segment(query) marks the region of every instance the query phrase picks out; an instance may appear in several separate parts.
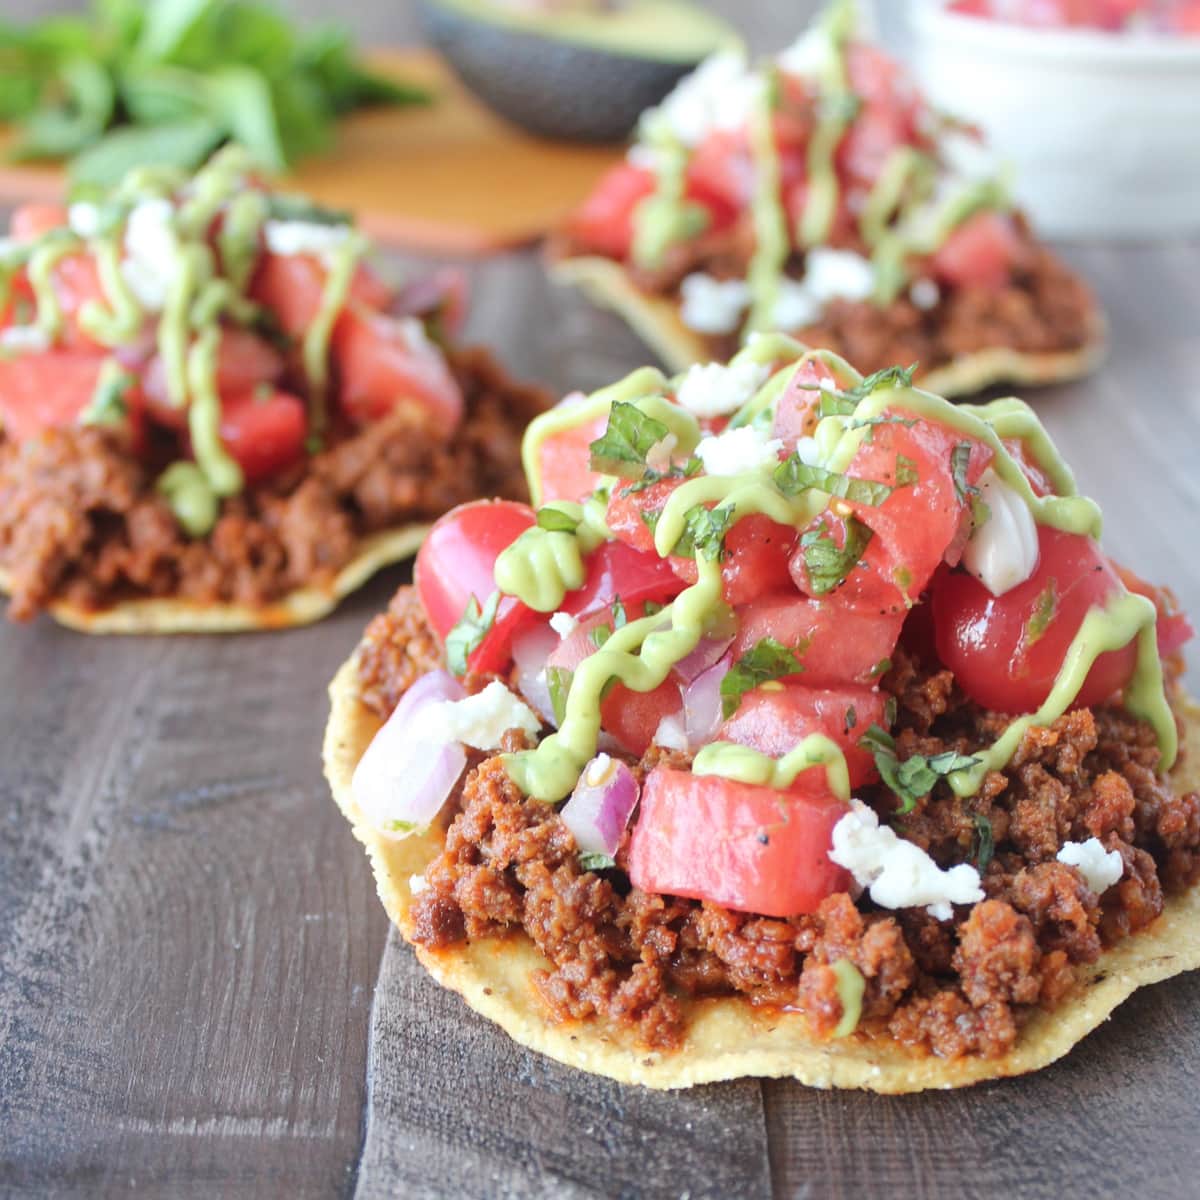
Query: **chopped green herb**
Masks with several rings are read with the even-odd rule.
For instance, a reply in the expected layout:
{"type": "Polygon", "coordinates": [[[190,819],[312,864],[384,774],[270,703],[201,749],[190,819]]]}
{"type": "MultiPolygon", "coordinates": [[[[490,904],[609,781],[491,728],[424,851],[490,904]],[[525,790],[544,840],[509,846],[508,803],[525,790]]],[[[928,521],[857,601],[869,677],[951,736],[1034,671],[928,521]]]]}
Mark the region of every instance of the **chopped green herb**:
{"type": "Polygon", "coordinates": [[[686,512],[684,531],[673,549],[671,554],[689,557],[702,557],[715,562],[724,556],[724,537],[733,523],[734,513],[733,509],[720,507],[709,509],[702,505],[697,505],[686,512]]]}
{"type": "Polygon", "coordinates": [[[1023,644],[1028,647],[1033,645],[1043,637],[1057,613],[1058,601],[1056,579],[1051,578],[1038,598],[1034,612],[1027,622],[1023,644]]]}
{"type": "Polygon", "coordinates": [[[994,855],[994,833],[992,824],[989,818],[981,813],[972,814],[975,827],[975,833],[971,857],[980,872],[984,871],[994,855]]]}
{"type": "Polygon", "coordinates": [[[852,516],[845,520],[845,543],[840,548],[829,533],[819,529],[810,530],[802,535],[801,543],[813,593],[818,596],[829,593],[842,583],[850,571],[861,558],[873,535],[870,529],[852,516]]]}
{"type": "Polygon", "coordinates": [[[580,853],[578,860],[580,868],[585,871],[596,871],[615,868],[615,861],[611,856],[598,852],[580,853]]]}
{"type": "Polygon", "coordinates": [[[396,833],[409,833],[416,832],[420,827],[414,822],[401,819],[393,819],[388,822],[386,827],[388,831],[396,833]]]}
{"type": "Polygon", "coordinates": [[[793,496],[808,488],[814,488],[853,502],[874,506],[881,504],[890,496],[893,490],[890,486],[874,481],[854,478],[803,463],[798,454],[793,453],[776,468],[773,478],[776,485],[785,495],[793,496]]]}
{"type": "Polygon", "coordinates": [[[667,471],[660,471],[647,467],[642,478],[626,486],[622,490],[625,495],[636,494],[664,480],[692,478],[702,469],[702,461],[693,455],[682,463],[673,463],[667,471]]]}
{"type": "Polygon", "coordinates": [[[590,444],[590,469],[596,472],[637,480],[646,474],[646,456],[654,446],[669,436],[670,432],[666,425],[645,413],[632,403],[618,402],[612,405],[604,435],[590,444]]]}
{"type": "Polygon", "coordinates": [[[902,761],[897,756],[894,737],[874,723],[859,740],[857,745],[872,754],[883,781],[902,802],[897,815],[912,811],[918,800],[930,793],[937,782],[948,775],[974,766],[980,761],[977,757],[961,755],[954,751],[947,751],[933,756],[913,755],[902,761]]]}
{"type": "Polygon", "coordinates": [[[971,506],[972,528],[974,529],[984,524],[991,517],[991,509],[982,499],[978,494],[971,497],[971,506]]]}
{"type": "Polygon", "coordinates": [[[966,503],[969,498],[978,495],[978,488],[970,484],[967,477],[972,449],[971,443],[965,441],[956,444],[951,452],[951,469],[956,495],[960,502],[966,503]]]}
{"type": "Polygon", "coordinates": [[[661,603],[656,601],[645,601],[643,605],[643,615],[647,617],[655,615],[662,611],[665,606],[661,603]]]}
{"type": "Polygon", "coordinates": [[[891,670],[893,664],[890,657],[884,657],[875,664],[870,673],[872,678],[878,678],[884,675],[891,670]]]}
{"type": "Polygon", "coordinates": [[[719,690],[722,701],[723,715],[727,720],[736,711],[744,694],[767,682],[802,672],[803,667],[795,651],[770,637],[760,640],[730,668],[721,681],[719,690]]]}
{"type": "Polygon", "coordinates": [[[613,600],[611,607],[614,622],[613,626],[614,630],[619,629],[627,624],[627,615],[626,610],[618,594],[613,600]]]}
{"type": "Polygon", "coordinates": [[[612,635],[612,631],[605,625],[598,625],[591,630],[589,634],[589,639],[597,649],[601,648],[612,635]]]}
{"type": "Polygon", "coordinates": [[[640,509],[639,512],[639,517],[652,533],[656,532],[658,522],[661,516],[661,510],[640,509]]]}
{"type": "Polygon", "coordinates": [[[580,521],[560,509],[547,506],[537,510],[537,526],[542,529],[553,532],[561,532],[573,534],[577,531],[580,521]]]}
{"type": "Polygon", "coordinates": [[[482,609],[474,595],[469,598],[464,614],[448,634],[445,641],[447,664],[452,674],[460,678],[467,673],[469,656],[480,646],[493,625],[501,597],[499,591],[494,591],[482,609]]]}
{"type": "Polygon", "coordinates": [[[573,673],[570,669],[552,666],[546,669],[547,679],[551,705],[556,725],[561,726],[564,719],[567,700],[573,678],[573,673]]]}
{"type": "Polygon", "coordinates": [[[882,387],[899,388],[911,388],[918,364],[914,363],[907,368],[897,365],[881,369],[867,376],[859,384],[843,393],[856,402],[869,396],[882,387]]]}
{"type": "Polygon", "coordinates": [[[115,367],[115,362],[111,360],[101,372],[91,399],[79,418],[81,424],[95,426],[111,426],[120,424],[126,417],[128,410],[126,400],[129,390],[137,383],[134,376],[115,367]]]}
{"type": "Polygon", "coordinates": [[[846,709],[844,727],[847,734],[857,726],[857,714],[855,706],[851,705],[846,709]]]}
{"type": "Polygon", "coordinates": [[[912,486],[919,482],[920,477],[915,461],[903,454],[898,454],[896,461],[896,487],[912,486]]]}
{"type": "Polygon", "coordinates": [[[889,695],[885,701],[884,714],[885,720],[889,726],[894,724],[898,715],[898,703],[897,698],[893,695],[889,695]]]}
{"type": "MultiPolygon", "coordinates": [[[[857,401],[847,398],[844,394],[831,392],[823,387],[817,404],[818,417],[841,416],[847,417],[852,416],[857,406],[857,401]]],[[[810,390],[820,388],[819,384],[804,385],[810,390]]]]}

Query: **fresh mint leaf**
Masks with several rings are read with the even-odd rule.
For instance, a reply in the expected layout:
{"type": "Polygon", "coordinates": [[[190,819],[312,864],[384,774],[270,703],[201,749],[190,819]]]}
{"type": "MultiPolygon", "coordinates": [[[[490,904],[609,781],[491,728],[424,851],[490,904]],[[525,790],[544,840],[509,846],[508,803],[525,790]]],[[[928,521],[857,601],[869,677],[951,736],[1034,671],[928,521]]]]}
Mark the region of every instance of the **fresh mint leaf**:
{"type": "Polygon", "coordinates": [[[918,363],[913,363],[907,368],[897,365],[885,368],[868,375],[858,384],[846,391],[844,395],[855,402],[864,399],[883,387],[894,388],[911,388],[918,363]]]}
{"type": "Polygon", "coordinates": [[[616,402],[611,408],[606,429],[602,437],[590,443],[590,469],[595,472],[631,479],[641,479],[646,471],[646,456],[654,446],[669,436],[670,431],[666,425],[645,413],[632,403],[616,402]]]}
{"type": "Polygon", "coordinates": [[[721,680],[719,691],[722,701],[723,716],[727,719],[735,713],[744,694],[769,681],[800,673],[804,667],[795,651],[770,637],[761,639],[745,654],[737,660],[721,680]]]}
{"type": "Polygon", "coordinates": [[[896,814],[901,815],[912,811],[918,800],[929,794],[939,780],[957,771],[970,768],[980,761],[977,757],[961,755],[954,751],[947,751],[933,756],[913,755],[901,761],[896,751],[894,738],[879,726],[873,723],[858,741],[858,746],[872,754],[877,768],[885,784],[902,802],[896,814]]]}
{"type": "Polygon", "coordinates": [[[969,484],[967,476],[972,448],[971,443],[965,441],[956,444],[951,451],[951,472],[957,498],[960,502],[965,503],[972,497],[978,495],[978,488],[969,484]]]}
{"type": "Polygon", "coordinates": [[[794,496],[805,489],[814,488],[853,502],[873,506],[881,504],[891,495],[893,487],[874,481],[854,478],[803,463],[798,454],[793,453],[776,468],[773,478],[776,485],[785,495],[794,496]]]}
{"type": "Polygon", "coordinates": [[[980,873],[984,872],[994,855],[994,830],[989,817],[975,812],[972,816],[975,827],[975,832],[971,857],[980,873]]]}
{"type": "Polygon", "coordinates": [[[463,615],[447,635],[445,645],[448,668],[454,676],[461,677],[467,673],[469,656],[480,646],[494,623],[500,600],[500,592],[492,593],[482,610],[474,594],[470,597],[463,615]]]}
{"type": "Polygon", "coordinates": [[[559,532],[574,534],[578,529],[580,521],[559,509],[547,506],[538,510],[536,519],[537,527],[552,532],[559,532]]]}
{"type": "Polygon", "coordinates": [[[873,535],[870,529],[852,516],[845,520],[845,543],[840,548],[829,533],[822,529],[809,530],[801,536],[801,546],[813,593],[818,596],[831,592],[844,581],[850,571],[860,560],[873,535]]]}
{"type": "Polygon", "coordinates": [[[896,488],[915,485],[919,480],[919,474],[914,460],[902,454],[898,454],[896,462],[896,488]]]}
{"type": "Polygon", "coordinates": [[[724,538],[734,520],[734,510],[720,507],[709,509],[702,505],[697,505],[686,512],[684,531],[673,549],[671,554],[688,557],[702,557],[716,562],[724,556],[724,538]]]}

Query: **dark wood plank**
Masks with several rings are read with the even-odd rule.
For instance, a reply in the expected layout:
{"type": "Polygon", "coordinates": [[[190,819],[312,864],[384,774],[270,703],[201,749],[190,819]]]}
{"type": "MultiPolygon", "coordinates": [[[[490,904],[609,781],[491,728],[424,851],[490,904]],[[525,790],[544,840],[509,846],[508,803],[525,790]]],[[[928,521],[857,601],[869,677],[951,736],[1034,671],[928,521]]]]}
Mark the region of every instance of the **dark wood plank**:
{"type": "Polygon", "coordinates": [[[662,1196],[763,1199],[771,1193],[761,1088],[752,1080],[673,1093],[628,1087],[572,1070],[522,1048],[431,980],[402,940],[393,933],[385,953],[372,1023],[371,1106],[356,1198],[378,1200],[398,1196],[419,1200],[451,1196],[508,1200],[662,1196]]]}

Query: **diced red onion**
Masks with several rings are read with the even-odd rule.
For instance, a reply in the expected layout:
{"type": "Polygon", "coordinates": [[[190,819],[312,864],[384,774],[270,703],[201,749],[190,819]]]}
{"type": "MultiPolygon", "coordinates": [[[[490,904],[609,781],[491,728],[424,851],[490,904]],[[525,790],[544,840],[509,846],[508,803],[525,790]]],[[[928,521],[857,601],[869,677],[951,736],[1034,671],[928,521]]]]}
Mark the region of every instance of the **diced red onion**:
{"type": "Polygon", "coordinates": [[[685,725],[689,746],[694,750],[711,741],[722,720],[722,702],[719,686],[732,664],[732,654],[726,652],[716,663],[700,674],[689,684],[684,694],[684,711],[685,725]]]}
{"type": "Polygon", "coordinates": [[[139,372],[156,352],[156,334],[152,328],[138,334],[133,341],[113,348],[113,356],[122,368],[139,372]]]}
{"type": "Polygon", "coordinates": [[[622,761],[600,753],[586,766],[560,815],[574,836],[581,852],[614,856],[639,795],[638,785],[630,768],[622,761]]]}
{"type": "Polygon", "coordinates": [[[421,677],[405,693],[395,711],[372,740],[354,772],[351,785],[354,801],[367,822],[381,831],[399,837],[424,830],[438,814],[466,765],[466,753],[460,742],[431,743],[427,727],[416,718],[431,704],[462,699],[466,694],[461,684],[444,670],[434,670],[421,677]]]}
{"type": "Polygon", "coordinates": [[[426,318],[440,314],[447,333],[454,335],[460,332],[466,308],[468,287],[465,273],[459,268],[445,267],[404,283],[389,308],[390,316],[426,318]]]}
{"type": "Polygon", "coordinates": [[[723,656],[733,640],[732,636],[723,639],[711,638],[702,638],[692,652],[675,664],[673,670],[686,684],[690,684],[701,674],[716,664],[723,656]]]}
{"type": "Polygon", "coordinates": [[[513,643],[512,652],[516,668],[515,683],[518,690],[527,702],[549,726],[556,727],[546,671],[547,659],[560,643],[559,635],[547,625],[539,625],[520,635],[513,643]]]}

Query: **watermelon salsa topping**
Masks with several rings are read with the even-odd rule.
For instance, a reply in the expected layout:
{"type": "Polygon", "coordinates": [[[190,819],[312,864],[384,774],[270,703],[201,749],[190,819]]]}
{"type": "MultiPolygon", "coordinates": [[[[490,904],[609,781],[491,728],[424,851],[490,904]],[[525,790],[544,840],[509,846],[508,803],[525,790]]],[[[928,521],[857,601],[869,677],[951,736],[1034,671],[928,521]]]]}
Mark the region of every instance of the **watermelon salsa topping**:
{"type": "MultiPolygon", "coordinates": [[[[441,518],[417,558],[419,621],[435,637],[441,661],[407,686],[356,770],[352,794],[365,822],[398,839],[453,822],[456,872],[501,853],[465,809],[490,788],[489,808],[510,792],[562,819],[579,859],[573,870],[623,881],[615,893],[689,898],[717,911],[798,921],[847,893],[868,910],[920,910],[937,922],[954,922],[985,900],[987,854],[968,844],[936,860],[905,830],[932,803],[990,805],[1013,758],[1074,711],[1111,705],[1145,733],[1161,773],[1175,762],[1178,734],[1162,671],[1193,631],[1168,597],[1115,565],[1099,547],[1100,509],[1081,494],[1034,412],[1017,399],[957,407],[912,385],[912,368],[895,367],[865,378],[832,352],[808,350],[780,334],[756,337],[732,362],[698,365],[672,380],[649,368],[590,396],[572,395],[531,424],[523,444],[533,506],[500,501],[470,503],[441,518]],[[918,752],[907,710],[897,711],[896,663],[920,660],[943,674],[941,712],[950,688],[977,717],[973,732],[918,752]],[[468,859],[461,845],[482,838],[468,859]]],[[[1054,846],[1100,895],[1122,878],[1125,859],[1095,837],[1066,838],[1054,846]]],[[[864,984],[858,966],[840,967],[847,1015],[864,984]]],[[[440,864],[441,903],[468,905],[440,864]]],[[[421,655],[409,625],[408,664],[421,655]]]]}

